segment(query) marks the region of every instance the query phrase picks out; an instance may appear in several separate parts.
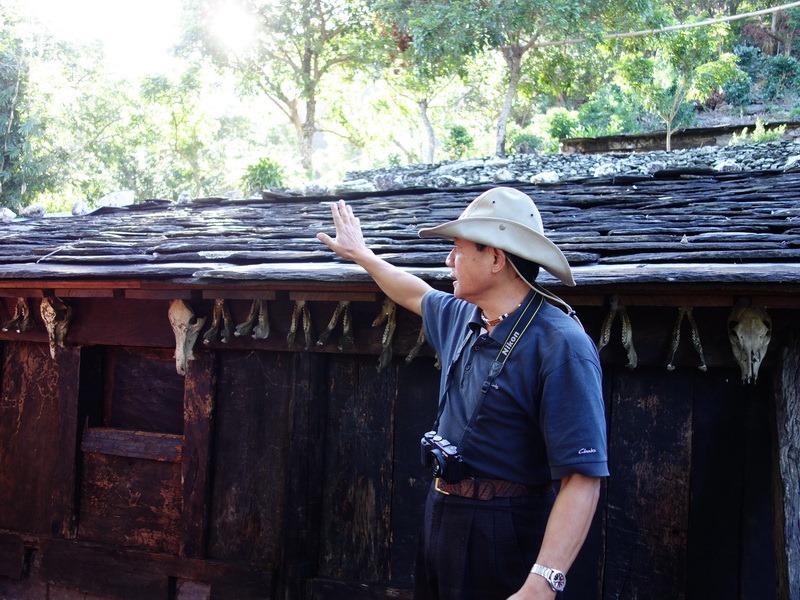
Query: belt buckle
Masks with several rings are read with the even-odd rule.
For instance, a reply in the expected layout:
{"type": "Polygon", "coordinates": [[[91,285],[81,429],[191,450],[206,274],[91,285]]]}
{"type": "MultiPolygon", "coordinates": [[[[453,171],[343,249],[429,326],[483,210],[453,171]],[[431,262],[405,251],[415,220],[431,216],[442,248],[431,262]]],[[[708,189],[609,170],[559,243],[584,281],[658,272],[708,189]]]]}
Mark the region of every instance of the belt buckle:
{"type": "Polygon", "coordinates": [[[441,477],[435,477],[434,480],[434,487],[435,491],[440,493],[444,495],[451,495],[451,493],[440,488],[439,486],[442,479],[441,477]]]}

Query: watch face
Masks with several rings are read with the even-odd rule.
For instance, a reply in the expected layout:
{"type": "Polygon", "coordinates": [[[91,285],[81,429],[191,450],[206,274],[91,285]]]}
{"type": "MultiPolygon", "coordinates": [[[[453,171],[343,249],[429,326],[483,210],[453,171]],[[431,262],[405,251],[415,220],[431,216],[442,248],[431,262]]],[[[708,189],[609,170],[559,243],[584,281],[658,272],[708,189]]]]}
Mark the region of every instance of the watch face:
{"type": "Polygon", "coordinates": [[[562,573],[557,571],[552,574],[552,587],[557,591],[563,591],[565,587],[566,581],[565,575],[562,573]]]}

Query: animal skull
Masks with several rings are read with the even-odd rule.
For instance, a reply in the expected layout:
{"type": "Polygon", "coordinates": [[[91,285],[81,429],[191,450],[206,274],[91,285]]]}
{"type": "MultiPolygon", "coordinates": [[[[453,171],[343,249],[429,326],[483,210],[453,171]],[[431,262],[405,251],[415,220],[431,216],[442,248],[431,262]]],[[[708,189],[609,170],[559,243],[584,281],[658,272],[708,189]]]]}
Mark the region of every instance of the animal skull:
{"type": "Polygon", "coordinates": [[[198,318],[183,300],[173,300],[169,305],[168,316],[175,336],[176,346],[175,352],[176,370],[181,375],[185,375],[188,361],[194,359],[193,347],[205,322],[205,318],[198,318]]]}
{"type": "Polygon", "coordinates": [[[72,310],[70,306],[57,297],[43,297],[40,306],[40,313],[45,324],[48,336],[51,357],[55,360],[57,347],[64,348],[65,346],[64,342],[68,332],[72,316],[72,310]]]}
{"type": "Polygon", "coordinates": [[[733,308],[728,319],[728,331],[734,356],[741,369],[743,383],[756,382],[760,365],[764,357],[771,338],[772,320],[769,314],[764,309],[750,307],[748,301],[739,301],[733,308]]]}

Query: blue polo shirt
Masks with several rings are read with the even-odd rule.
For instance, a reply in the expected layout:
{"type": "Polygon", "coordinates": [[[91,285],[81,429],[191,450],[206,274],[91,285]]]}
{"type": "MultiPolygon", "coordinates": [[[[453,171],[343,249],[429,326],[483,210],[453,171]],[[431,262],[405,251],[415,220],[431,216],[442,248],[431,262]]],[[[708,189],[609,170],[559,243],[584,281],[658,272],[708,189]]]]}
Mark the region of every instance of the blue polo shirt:
{"type": "MultiPolygon", "coordinates": [[[[599,358],[595,345],[577,322],[558,308],[545,301],[509,355],[503,369],[489,387],[474,421],[471,433],[464,438],[464,431],[481,397],[481,388],[488,379],[490,368],[514,327],[516,313],[500,322],[489,336],[483,328],[478,307],[434,289],[425,295],[422,302],[423,322],[427,339],[439,355],[442,367],[440,388],[445,397],[438,430],[441,435],[458,446],[471,475],[503,479],[529,484],[540,484],[575,473],[595,477],[608,476],[606,430],[599,358]]],[[[522,306],[532,299],[536,307],[541,295],[533,290],[522,306]]]]}

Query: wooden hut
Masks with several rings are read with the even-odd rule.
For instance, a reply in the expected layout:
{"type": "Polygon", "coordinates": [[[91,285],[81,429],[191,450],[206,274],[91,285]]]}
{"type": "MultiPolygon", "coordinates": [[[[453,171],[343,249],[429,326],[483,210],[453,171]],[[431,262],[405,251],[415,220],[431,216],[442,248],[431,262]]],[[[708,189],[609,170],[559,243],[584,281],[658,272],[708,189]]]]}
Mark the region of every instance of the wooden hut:
{"type": "MultiPolygon", "coordinates": [[[[0,227],[0,599],[348,599],[409,598],[416,539],[430,476],[419,463],[418,440],[432,423],[438,381],[437,360],[420,335],[420,319],[389,303],[360,268],[341,262],[313,237],[318,230],[331,231],[328,198],[267,195],[258,200],[205,199],[186,204],[150,201],[78,217],[19,219],[0,227]]],[[[539,280],[574,305],[588,333],[602,349],[611,469],[589,538],[569,577],[569,597],[591,599],[800,599],[800,336],[800,229],[800,173],[663,171],[651,177],[618,177],[521,188],[537,201],[549,234],[573,264],[578,287],[566,289],[545,274],[539,280]]],[[[456,217],[480,189],[415,190],[349,196],[374,250],[443,290],[449,288],[446,241],[418,239],[417,229],[456,217]]]]}

